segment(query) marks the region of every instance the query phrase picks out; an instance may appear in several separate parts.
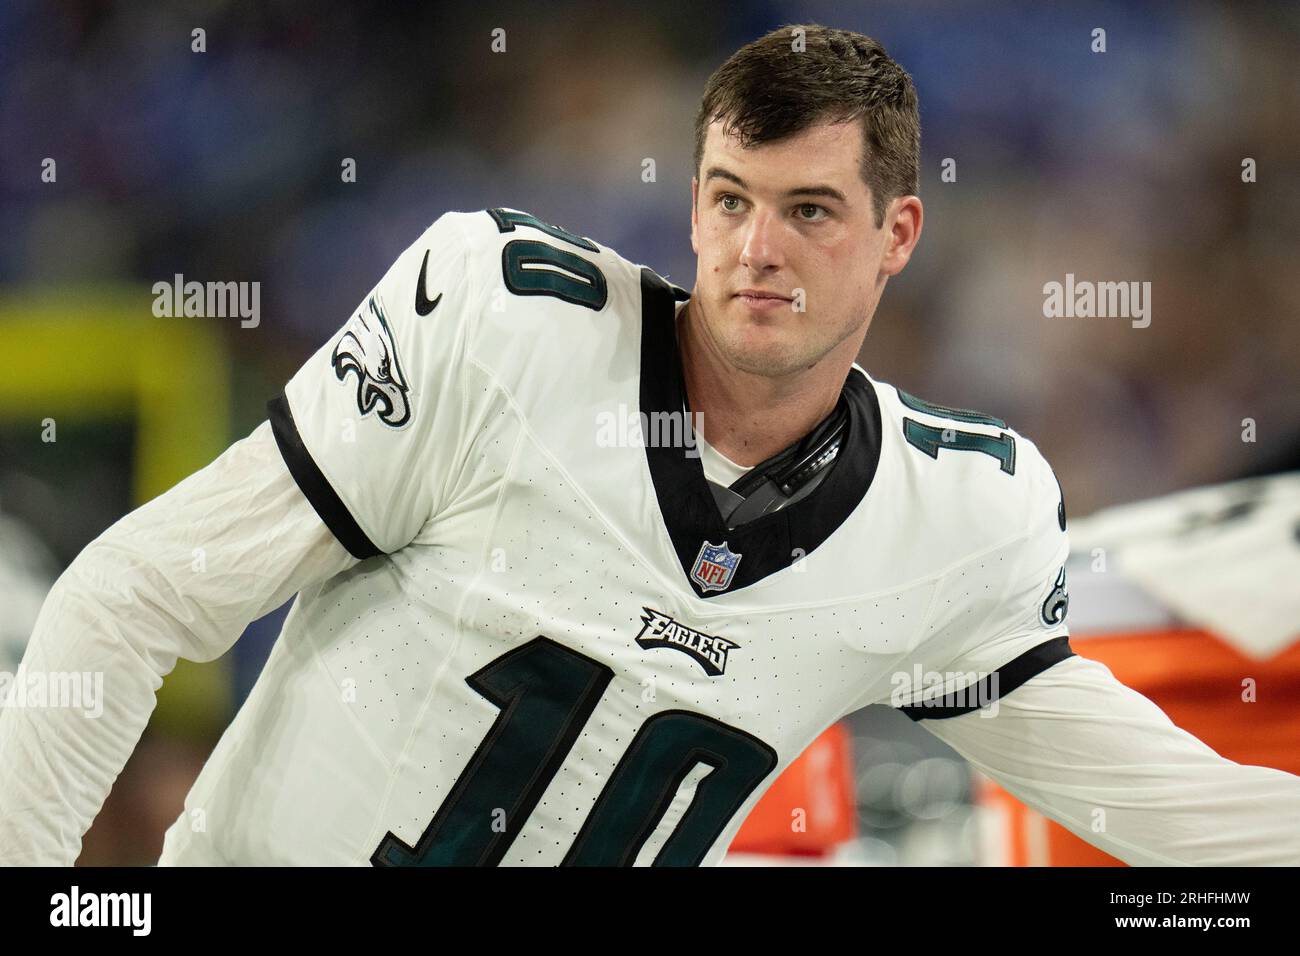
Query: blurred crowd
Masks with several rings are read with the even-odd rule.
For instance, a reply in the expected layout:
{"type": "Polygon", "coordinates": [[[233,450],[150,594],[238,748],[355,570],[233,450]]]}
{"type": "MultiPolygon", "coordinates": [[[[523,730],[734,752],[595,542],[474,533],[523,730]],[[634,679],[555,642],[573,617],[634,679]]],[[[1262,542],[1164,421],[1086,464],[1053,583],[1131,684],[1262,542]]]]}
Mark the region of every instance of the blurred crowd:
{"type": "MultiPolygon", "coordinates": [[[[890,282],[859,361],[877,377],[936,402],[980,409],[1008,420],[1041,448],[1057,472],[1071,513],[1297,464],[1300,441],[1300,75],[1300,7],[1187,2],[1163,4],[789,3],[599,2],[347,5],[335,2],[167,5],[15,1],[0,5],[0,292],[193,278],[261,281],[260,326],[222,325],[236,371],[231,440],[248,434],[285,378],[341,324],[398,253],[444,210],[513,206],[595,239],[689,287],[695,270],[689,239],[692,122],[704,79],[734,48],[783,23],[817,21],[875,35],[915,78],[921,99],[924,235],[908,269],[890,282]],[[1137,329],[1125,318],[1045,318],[1043,286],[1070,274],[1082,280],[1151,282],[1151,325],[1137,329]],[[44,158],[57,159],[57,182],[41,181],[44,158]],[[343,181],[344,160],[355,160],[356,182],[343,181]],[[1253,159],[1257,181],[1243,182],[1244,160],[1253,159]],[[940,177],[946,159],[955,160],[955,182],[940,177]],[[205,52],[192,51],[194,29],[203,29],[205,52]]],[[[39,443],[0,406],[0,509],[50,547],[53,572],[134,503],[124,498],[130,431],[88,465],[114,493],[63,498],[59,476],[41,471],[39,443]]],[[[204,753],[160,738],[139,754],[87,844],[86,862],[146,862],[204,753]]],[[[880,836],[908,820],[933,823],[930,797],[910,817],[882,776],[910,762],[871,758],[861,796],[864,827],[880,836]]],[[[943,785],[911,789],[960,805],[963,789],[927,763],[943,785]]],[[[271,629],[235,671],[244,684],[254,676],[271,629]]],[[[894,840],[892,862],[934,858],[902,852],[894,840]]]]}

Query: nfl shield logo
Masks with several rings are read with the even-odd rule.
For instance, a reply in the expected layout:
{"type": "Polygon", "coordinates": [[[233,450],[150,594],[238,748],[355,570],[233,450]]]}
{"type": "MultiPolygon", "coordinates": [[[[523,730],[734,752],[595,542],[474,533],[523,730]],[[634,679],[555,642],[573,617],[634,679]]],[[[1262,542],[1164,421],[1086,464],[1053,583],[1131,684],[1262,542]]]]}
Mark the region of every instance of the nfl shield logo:
{"type": "Polygon", "coordinates": [[[720,545],[714,545],[706,541],[700,550],[690,576],[704,591],[722,591],[729,587],[742,555],[731,551],[725,541],[720,545]]]}

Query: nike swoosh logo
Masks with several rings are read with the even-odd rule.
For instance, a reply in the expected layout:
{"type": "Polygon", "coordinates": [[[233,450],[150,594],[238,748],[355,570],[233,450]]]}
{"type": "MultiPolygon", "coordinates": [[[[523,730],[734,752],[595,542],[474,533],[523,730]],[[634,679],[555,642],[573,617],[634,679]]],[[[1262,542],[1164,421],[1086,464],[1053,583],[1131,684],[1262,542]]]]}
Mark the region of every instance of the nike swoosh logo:
{"type": "Polygon", "coordinates": [[[415,302],[415,310],[420,316],[425,316],[432,312],[442,298],[441,292],[432,302],[427,298],[426,287],[426,278],[429,253],[426,249],[422,263],[418,279],[415,302]]]}

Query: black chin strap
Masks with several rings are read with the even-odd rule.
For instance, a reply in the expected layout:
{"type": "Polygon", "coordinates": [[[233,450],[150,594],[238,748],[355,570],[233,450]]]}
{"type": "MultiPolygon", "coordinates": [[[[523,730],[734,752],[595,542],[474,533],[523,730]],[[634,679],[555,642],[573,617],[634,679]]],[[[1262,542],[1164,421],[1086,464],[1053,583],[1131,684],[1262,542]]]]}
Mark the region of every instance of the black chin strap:
{"type": "Polygon", "coordinates": [[[774,512],[808,496],[825,478],[838,456],[849,419],[847,402],[842,395],[834,410],[810,433],[798,442],[756,466],[728,487],[709,481],[711,491],[730,531],[763,515],[774,512]]]}

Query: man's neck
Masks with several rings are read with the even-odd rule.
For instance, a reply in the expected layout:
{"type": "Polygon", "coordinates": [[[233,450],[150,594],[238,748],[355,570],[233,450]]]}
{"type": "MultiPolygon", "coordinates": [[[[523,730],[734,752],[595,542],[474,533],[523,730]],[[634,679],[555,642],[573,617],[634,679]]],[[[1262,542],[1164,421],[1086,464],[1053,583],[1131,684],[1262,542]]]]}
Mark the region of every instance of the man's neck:
{"type": "Polygon", "coordinates": [[[704,437],[714,449],[741,466],[753,466],[777,454],[807,435],[833,410],[861,342],[846,341],[815,366],[792,375],[777,378],[746,372],[728,364],[701,332],[699,322],[691,312],[694,301],[690,299],[680,311],[677,324],[678,345],[691,412],[701,414],[704,437]]]}

